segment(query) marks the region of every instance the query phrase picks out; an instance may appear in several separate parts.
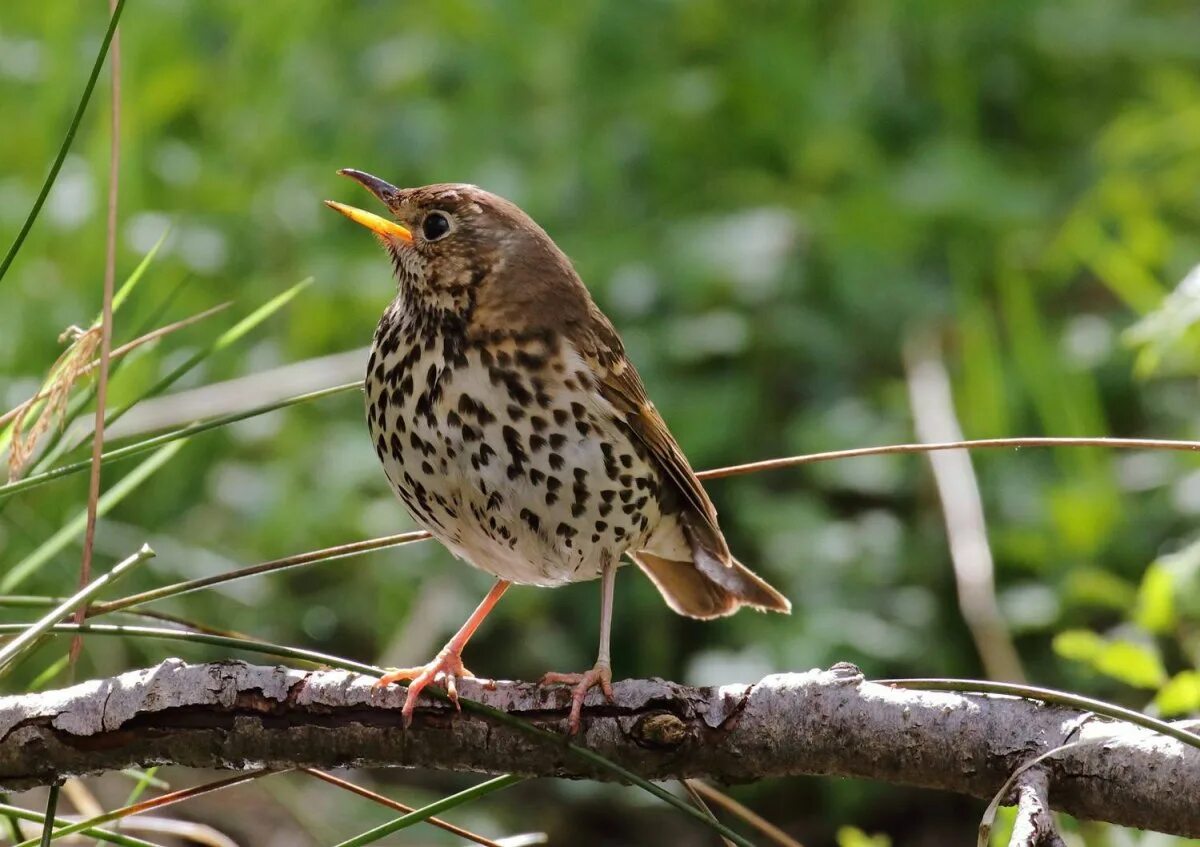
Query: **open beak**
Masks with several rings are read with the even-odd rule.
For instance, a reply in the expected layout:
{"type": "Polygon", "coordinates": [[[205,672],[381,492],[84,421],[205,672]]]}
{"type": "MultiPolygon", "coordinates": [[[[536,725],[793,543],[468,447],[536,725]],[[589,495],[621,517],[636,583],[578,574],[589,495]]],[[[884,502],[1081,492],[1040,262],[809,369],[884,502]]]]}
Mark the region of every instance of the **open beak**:
{"type": "MultiPolygon", "coordinates": [[[[414,240],[411,231],[402,225],[370,212],[337,202],[325,200],[326,205],[382,237],[410,243],[414,240]]],[[[351,178],[363,185],[385,204],[390,206],[389,200],[395,198],[400,190],[385,181],[364,172],[352,169],[341,169],[337,173],[351,178]]]]}

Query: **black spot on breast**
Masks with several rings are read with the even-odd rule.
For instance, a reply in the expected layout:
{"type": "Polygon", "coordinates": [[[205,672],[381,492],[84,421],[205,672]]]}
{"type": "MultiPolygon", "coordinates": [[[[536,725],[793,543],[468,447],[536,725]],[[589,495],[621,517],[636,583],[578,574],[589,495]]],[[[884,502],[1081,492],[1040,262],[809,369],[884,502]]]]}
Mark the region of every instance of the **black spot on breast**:
{"type": "Polygon", "coordinates": [[[557,453],[553,452],[548,455],[548,461],[552,470],[561,470],[565,463],[563,457],[557,453]]]}
{"type": "Polygon", "coordinates": [[[533,512],[526,508],[522,508],[519,514],[520,517],[535,533],[539,531],[540,527],[540,518],[533,512]]]}
{"type": "Polygon", "coordinates": [[[545,418],[539,415],[534,415],[530,417],[530,423],[534,431],[538,433],[544,432],[548,425],[548,423],[545,418]]]}
{"type": "Polygon", "coordinates": [[[558,426],[563,426],[567,423],[569,416],[565,410],[561,409],[554,409],[552,413],[555,421],[558,426]]]}

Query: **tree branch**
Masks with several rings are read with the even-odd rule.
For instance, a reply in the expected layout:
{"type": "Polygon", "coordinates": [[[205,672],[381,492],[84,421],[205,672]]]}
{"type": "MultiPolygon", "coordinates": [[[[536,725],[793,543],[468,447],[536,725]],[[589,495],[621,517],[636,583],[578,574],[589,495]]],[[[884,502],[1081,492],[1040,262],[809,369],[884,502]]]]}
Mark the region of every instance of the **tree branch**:
{"type": "MultiPolygon", "coordinates": [[[[1079,711],[1011,697],[903,690],[865,681],[855,667],[842,664],[830,670],[770,676],[756,684],[695,688],[658,680],[630,680],[616,684],[616,703],[606,704],[595,691],[589,698],[580,744],[650,779],[705,777],[732,783],[799,774],[850,776],[946,790],[982,798],[990,798],[1022,763],[1061,744],[1070,732],[1083,741],[1042,763],[1053,787],[1052,806],[1077,817],[1200,837],[1200,750],[1136,726],[1091,719],[1081,725],[1079,711]]],[[[457,712],[441,702],[424,701],[409,732],[401,729],[402,688],[374,691],[372,678],[341,671],[304,671],[231,662],[195,666],[169,659],[158,666],[61,690],[0,698],[0,789],[21,789],[78,775],[137,765],[168,763],[204,768],[398,766],[595,779],[612,778],[559,743],[545,741],[481,716],[457,712]]],[[[568,688],[502,681],[492,689],[468,679],[459,686],[463,696],[522,717],[544,728],[564,730],[570,699],[568,688]]]]}
{"type": "Polygon", "coordinates": [[[1016,789],[1018,810],[1008,847],[1066,847],[1057,830],[1048,800],[1049,782],[1046,771],[1036,766],[1019,777],[1016,789]]]}

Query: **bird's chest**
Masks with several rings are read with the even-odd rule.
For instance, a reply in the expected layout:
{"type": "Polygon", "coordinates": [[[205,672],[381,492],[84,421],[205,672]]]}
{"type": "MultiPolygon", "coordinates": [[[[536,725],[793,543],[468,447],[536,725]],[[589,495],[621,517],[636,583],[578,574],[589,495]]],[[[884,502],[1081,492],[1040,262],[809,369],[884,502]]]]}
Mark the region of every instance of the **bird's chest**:
{"type": "Polygon", "coordinates": [[[367,415],[372,439],[389,480],[412,515],[457,555],[480,568],[512,581],[545,585],[595,578],[605,565],[642,540],[658,519],[658,476],[637,445],[632,444],[581,371],[568,365],[557,342],[506,339],[483,345],[458,343],[443,336],[406,338],[402,331],[398,343],[377,337],[367,376],[367,415]]]}

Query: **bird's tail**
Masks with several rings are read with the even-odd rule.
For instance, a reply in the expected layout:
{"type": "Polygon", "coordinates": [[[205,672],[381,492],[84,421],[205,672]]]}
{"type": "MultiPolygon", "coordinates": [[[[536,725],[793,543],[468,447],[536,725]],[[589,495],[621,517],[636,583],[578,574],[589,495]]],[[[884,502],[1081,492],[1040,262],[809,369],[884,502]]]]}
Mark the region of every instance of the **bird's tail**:
{"type": "Polygon", "coordinates": [[[730,615],[744,605],[763,611],[790,612],[791,605],[787,598],[735,559],[727,566],[714,560],[704,563],[700,561],[678,561],[664,558],[644,550],[632,554],[632,559],[657,587],[669,607],[678,613],[692,618],[709,619],[730,615]]]}

